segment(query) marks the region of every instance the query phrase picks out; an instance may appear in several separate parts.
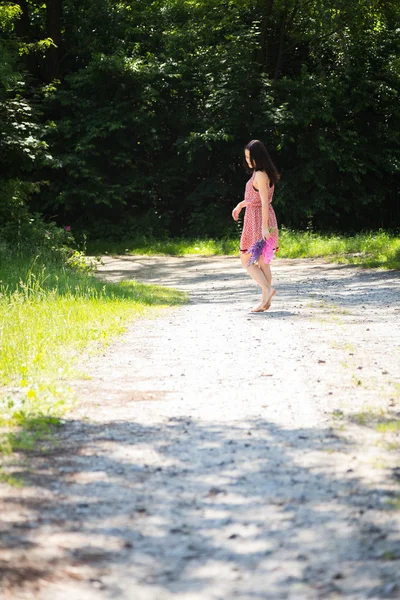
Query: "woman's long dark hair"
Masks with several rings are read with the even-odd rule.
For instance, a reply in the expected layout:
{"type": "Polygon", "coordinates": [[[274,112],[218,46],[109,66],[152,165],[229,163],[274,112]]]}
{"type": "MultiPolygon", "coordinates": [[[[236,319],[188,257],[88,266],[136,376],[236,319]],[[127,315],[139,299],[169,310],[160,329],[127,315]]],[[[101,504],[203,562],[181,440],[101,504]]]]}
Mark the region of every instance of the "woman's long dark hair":
{"type": "MultiPolygon", "coordinates": [[[[266,171],[272,185],[276,183],[280,180],[280,175],[271,159],[267,149],[260,140],[251,140],[246,146],[244,150],[248,150],[250,155],[250,161],[255,171],[266,171]]],[[[244,155],[244,164],[248,167],[245,157],[245,152],[244,155]]]]}

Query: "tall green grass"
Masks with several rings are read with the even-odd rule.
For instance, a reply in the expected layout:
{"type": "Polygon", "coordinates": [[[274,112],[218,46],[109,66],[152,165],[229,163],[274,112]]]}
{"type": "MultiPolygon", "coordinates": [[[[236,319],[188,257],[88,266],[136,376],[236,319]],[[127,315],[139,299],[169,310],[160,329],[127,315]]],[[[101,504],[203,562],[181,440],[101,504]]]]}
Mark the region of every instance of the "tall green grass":
{"type": "Polygon", "coordinates": [[[231,239],[227,238],[222,240],[201,238],[185,238],[163,239],[164,240],[140,237],[131,240],[127,240],[119,242],[112,242],[94,241],[88,243],[87,252],[92,255],[100,255],[104,254],[117,255],[127,254],[128,255],[146,255],[173,256],[196,255],[208,256],[219,255],[230,255],[238,252],[238,239],[231,239]]]}
{"type": "MultiPolygon", "coordinates": [[[[320,257],[332,262],[354,264],[366,267],[376,267],[396,269],[400,269],[400,236],[383,231],[361,233],[351,236],[336,234],[327,235],[309,232],[301,232],[280,228],[280,245],[278,257],[283,258],[313,258],[320,257]]],[[[219,240],[214,239],[184,238],[162,240],[141,238],[114,243],[106,242],[93,242],[88,244],[88,253],[98,255],[107,253],[113,255],[123,254],[140,255],[168,255],[172,256],[195,255],[209,256],[218,255],[232,255],[238,253],[239,240],[230,238],[219,240]]]]}
{"type": "Polygon", "coordinates": [[[45,263],[40,259],[5,259],[4,254],[0,267],[0,428],[5,432],[17,427],[19,434],[11,433],[2,437],[0,448],[5,452],[19,447],[19,441],[24,440],[23,447],[28,448],[37,435],[27,435],[29,431],[37,433],[46,422],[54,425],[53,419],[62,413],[70,399],[70,379],[76,374],[83,351],[100,349],[125,330],[127,322],[135,318],[151,314],[163,307],[182,303],[185,299],[184,294],[170,289],[128,281],[116,284],[103,283],[89,273],[76,272],[49,259],[45,263]]]}
{"type": "Polygon", "coordinates": [[[280,247],[279,256],[286,258],[306,258],[323,257],[329,260],[341,263],[354,264],[367,267],[378,267],[400,269],[400,237],[384,231],[360,233],[352,236],[336,235],[323,235],[310,232],[296,232],[283,229],[280,238],[280,247]]]}

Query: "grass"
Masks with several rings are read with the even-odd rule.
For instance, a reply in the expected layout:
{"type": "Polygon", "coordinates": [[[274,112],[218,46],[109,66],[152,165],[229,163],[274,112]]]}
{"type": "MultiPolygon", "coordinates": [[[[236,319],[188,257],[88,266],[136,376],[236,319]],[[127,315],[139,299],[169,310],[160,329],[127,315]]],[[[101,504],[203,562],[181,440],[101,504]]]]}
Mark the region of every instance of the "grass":
{"type": "MultiPolygon", "coordinates": [[[[378,433],[385,434],[398,434],[400,431],[400,420],[391,418],[393,415],[389,413],[382,408],[379,409],[367,407],[365,410],[349,415],[349,420],[361,426],[370,427],[378,433]]],[[[343,412],[335,410],[332,414],[333,417],[338,418],[343,418],[343,412]]],[[[398,449],[399,446],[397,441],[392,442],[392,449],[398,449]]]]}
{"type": "Polygon", "coordinates": [[[308,232],[295,232],[284,229],[281,236],[282,257],[291,258],[324,257],[331,261],[342,263],[353,264],[369,267],[379,267],[400,269],[400,237],[384,231],[360,233],[353,236],[335,235],[325,235],[308,232]]]}
{"type": "Polygon", "coordinates": [[[107,253],[113,255],[120,255],[124,254],[133,255],[150,255],[173,256],[198,255],[204,256],[225,255],[233,255],[238,253],[238,240],[226,238],[221,240],[201,238],[181,238],[160,240],[154,239],[148,239],[144,237],[138,237],[132,240],[127,240],[119,242],[114,242],[94,241],[88,244],[87,250],[89,254],[95,255],[99,255],[107,253]]]}
{"type": "Polygon", "coordinates": [[[379,410],[372,408],[366,407],[364,410],[357,413],[352,413],[350,416],[350,420],[355,423],[361,426],[367,426],[377,419],[382,418],[384,414],[383,409],[379,410]]]}
{"type": "Polygon", "coordinates": [[[400,432],[400,420],[393,420],[386,422],[377,424],[375,428],[378,432],[386,433],[387,432],[396,433],[400,432]]]}
{"type": "Polygon", "coordinates": [[[5,455],[15,450],[31,450],[37,447],[38,441],[50,436],[59,423],[59,418],[66,409],[71,398],[70,381],[76,372],[83,351],[96,351],[104,347],[115,337],[125,330],[127,322],[135,318],[151,314],[163,307],[185,302],[185,295],[175,290],[129,281],[113,284],[103,283],[89,273],[73,271],[50,261],[20,259],[16,260],[4,260],[3,256],[0,265],[0,450],[5,455]]]}
{"type": "MultiPolygon", "coordinates": [[[[383,231],[361,233],[353,236],[320,234],[307,231],[303,232],[294,231],[282,227],[280,231],[280,241],[279,258],[324,258],[332,262],[360,265],[366,267],[377,267],[395,269],[400,269],[400,236],[383,231]]],[[[143,237],[119,242],[92,242],[88,244],[88,253],[96,255],[107,253],[114,255],[118,254],[169,255],[175,256],[192,255],[210,256],[215,255],[237,255],[239,239],[226,238],[221,240],[194,238],[182,238],[161,240],[149,239],[143,237]]]]}

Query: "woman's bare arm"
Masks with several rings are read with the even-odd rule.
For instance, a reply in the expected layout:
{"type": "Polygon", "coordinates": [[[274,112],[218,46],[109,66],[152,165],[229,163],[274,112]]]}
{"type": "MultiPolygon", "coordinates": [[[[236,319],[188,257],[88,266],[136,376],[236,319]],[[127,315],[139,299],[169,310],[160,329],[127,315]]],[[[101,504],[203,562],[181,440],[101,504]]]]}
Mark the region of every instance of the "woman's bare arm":
{"type": "Polygon", "coordinates": [[[232,216],[235,221],[237,221],[241,210],[247,206],[247,202],[244,200],[240,202],[239,202],[232,212],[232,216]]]}
{"type": "Polygon", "coordinates": [[[260,194],[262,207],[262,237],[267,240],[270,236],[268,228],[269,197],[269,191],[270,181],[268,175],[264,172],[258,171],[255,178],[255,182],[260,194]]]}

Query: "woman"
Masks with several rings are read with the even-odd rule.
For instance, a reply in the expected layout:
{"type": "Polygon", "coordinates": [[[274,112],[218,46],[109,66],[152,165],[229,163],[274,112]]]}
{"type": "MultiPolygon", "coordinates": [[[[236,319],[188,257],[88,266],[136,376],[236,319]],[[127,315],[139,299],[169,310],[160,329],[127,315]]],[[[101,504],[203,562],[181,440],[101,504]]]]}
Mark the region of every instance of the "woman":
{"type": "Polygon", "coordinates": [[[243,229],[240,244],[240,250],[242,265],[261,288],[262,292],[261,303],[250,312],[263,312],[269,309],[276,290],[271,286],[272,279],[270,267],[261,255],[257,263],[250,264],[251,256],[249,250],[251,246],[261,239],[267,240],[272,237],[274,250],[278,250],[278,228],[275,213],[271,205],[274,191],[274,185],[280,178],[278,171],[274,165],[264,144],[258,140],[252,140],[244,149],[245,164],[254,171],[246,186],[244,200],[237,205],[232,212],[233,219],[237,221],[242,208],[246,207],[243,229]]]}

